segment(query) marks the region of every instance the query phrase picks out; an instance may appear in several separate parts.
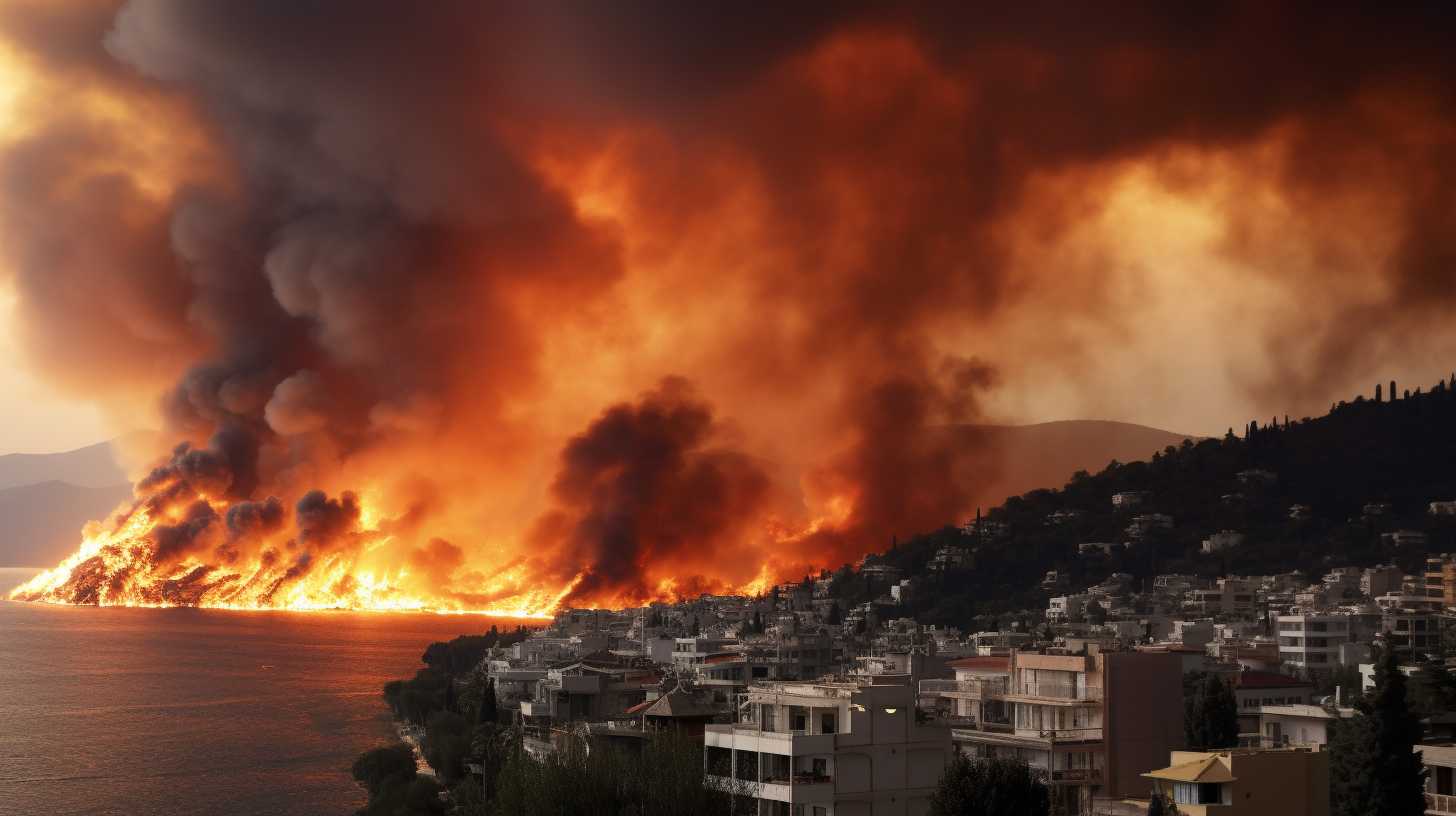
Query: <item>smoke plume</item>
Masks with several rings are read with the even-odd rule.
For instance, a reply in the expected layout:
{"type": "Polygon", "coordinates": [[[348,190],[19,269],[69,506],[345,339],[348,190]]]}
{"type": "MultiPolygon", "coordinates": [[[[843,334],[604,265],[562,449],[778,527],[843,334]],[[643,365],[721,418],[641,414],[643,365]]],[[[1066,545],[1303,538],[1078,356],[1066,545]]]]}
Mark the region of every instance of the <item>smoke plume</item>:
{"type": "Polygon", "coordinates": [[[17,300],[18,332],[31,365],[60,388],[106,402],[121,422],[158,424],[168,445],[138,477],[136,505],[89,529],[78,554],[23,594],[78,602],[544,611],[562,603],[625,603],[708,590],[749,590],[845,561],[904,536],[961,520],[981,501],[1000,461],[976,423],[1100,414],[1211,433],[1250,414],[1312,412],[1369,381],[1446,373],[1456,337],[1447,317],[1456,299],[1456,120],[1451,21],[1439,5],[1386,10],[1247,4],[1190,10],[1138,3],[1111,10],[1036,3],[1009,10],[812,3],[785,11],[661,3],[381,3],[18,0],[0,9],[0,65],[18,88],[0,136],[0,275],[17,300]]]}

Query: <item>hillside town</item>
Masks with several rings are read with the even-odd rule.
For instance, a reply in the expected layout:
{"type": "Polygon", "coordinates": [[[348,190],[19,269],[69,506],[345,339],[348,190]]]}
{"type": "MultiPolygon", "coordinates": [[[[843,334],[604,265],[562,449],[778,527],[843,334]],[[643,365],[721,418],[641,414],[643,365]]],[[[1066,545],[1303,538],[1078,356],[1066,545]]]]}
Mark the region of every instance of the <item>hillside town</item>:
{"type": "MultiPolygon", "coordinates": [[[[747,792],[763,816],[922,812],[946,763],[954,756],[1015,758],[1032,767],[1052,790],[1053,813],[1146,814],[1151,791],[1164,790],[1183,812],[1322,814],[1329,813],[1329,725],[1355,715],[1354,701],[1375,687],[1375,654],[1389,650],[1412,678],[1435,662],[1444,674],[1448,607],[1456,606],[1456,553],[1429,556],[1424,573],[1410,575],[1391,565],[1210,579],[1164,573],[1142,582],[1120,572],[1094,585],[1050,597],[1040,620],[1021,619],[996,629],[976,632],[923,624],[897,613],[916,580],[866,558],[855,570],[878,590],[873,600],[840,612],[826,577],[778,586],[761,598],[705,595],[693,601],[618,611],[573,608],[511,647],[493,649],[480,667],[521,729],[528,752],[541,756],[574,742],[628,745],[664,728],[701,738],[709,780],[747,792]],[[1237,711],[1237,743],[1207,751],[1187,751],[1185,685],[1193,678],[1216,678],[1231,688],[1237,711]]],[[[1427,767],[1427,814],[1456,813],[1456,711],[1427,715],[1421,755],[1427,767]]],[[[945,550],[938,563],[965,557],[945,550]]]]}
{"type": "MultiPolygon", "coordinates": [[[[851,563],[753,594],[714,594],[623,609],[567,608],[543,627],[431,648],[414,683],[424,705],[385,689],[429,765],[456,763],[444,781],[485,790],[517,773],[603,755],[643,756],[666,735],[689,742],[706,790],[730,794],[731,812],[770,816],[832,816],[982,812],[981,804],[947,804],[957,773],[1024,774],[1040,806],[1019,794],[986,811],[1112,816],[1456,813],[1456,490],[1438,453],[1448,448],[1455,377],[1422,394],[1337,404],[1325,418],[1258,423],[1093,474],[1079,473],[1061,490],[1035,491],[945,529],[900,541],[851,563]],[[1408,467],[1393,474],[1373,466],[1417,426],[1437,452],[1400,452],[1408,467]],[[485,741],[456,718],[450,733],[430,708],[451,706],[487,724],[485,741]],[[534,765],[502,766],[502,756],[527,757],[534,765]],[[1333,450],[1324,443],[1333,437],[1360,441],[1333,450]],[[440,747],[457,739],[456,758],[440,747]]],[[[994,788],[984,777],[960,791],[994,788]]]]}

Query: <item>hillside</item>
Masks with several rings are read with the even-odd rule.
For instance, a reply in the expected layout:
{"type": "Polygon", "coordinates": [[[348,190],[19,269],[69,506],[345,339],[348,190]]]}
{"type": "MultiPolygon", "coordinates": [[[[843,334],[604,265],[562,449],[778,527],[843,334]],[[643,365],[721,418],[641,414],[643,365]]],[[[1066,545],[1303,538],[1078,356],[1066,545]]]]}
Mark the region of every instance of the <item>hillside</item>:
{"type": "Polygon", "coordinates": [[[1170,445],[1179,445],[1190,436],[1130,423],[1096,420],[1068,420],[1016,426],[977,425],[952,428],[950,432],[962,438],[965,445],[987,444],[995,451],[996,473],[978,498],[979,503],[991,506],[1032,490],[1065,484],[1073,473],[1080,470],[1100,469],[1113,460],[1132,461],[1146,458],[1170,445]]]}
{"type": "Polygon", "coordinates": [[[113,487],[130,482],[119,464],[111,442],[102,442],[71,451],[47,454],[14,454],[0,455],[0,490],[50,481],[65,482],[77,487],[113,487]]]}
{"type": "MultiPolygon", "coordinates": [[[[1056,569],[1066,580],[1066,592],[1097,582],[1116,570],[1143,579],[1165,572],[1264,574],[1304,569],[1316,576],[1329,567],[1395,562],[1408,571],[1419,571],[1426,552],[1456,551],[1456,517],[1430,515],[1429,502],[1456,500],[1456,380],[1391,401],[1360,399],[1335,405],[1320,418],[1246,425],[1240,433],[1167,447],[1147,459],[1076,474],[1060,489],[1038,489],[1010,499],[986,513],[986,531],[977,536],[953,526],[914,538],[871,560],[892,564],[922,583],[907,611],[926,623],[972,624],[975,617],[1044,606],[1048,593],[1039,587],[1045,572],[1056,569]],[[931,558],[944,545],[974,550],[973,565],[937,576],[928,569],[931,558]],[[1244,544],[1214,555],[1201,552],[1199,542],[1222,529],[1245,534],[1244,544]],[[1127,531],[1134,515],[1150,513],[1172,516],[1172,528],[1134,536],[1127,531]],[[1078,554],[1078,544],[1088,542],[1131,543],[1107,556],[1078,554]],[[1146,497],[1137,509],[1114,508],[1110,497],[1124,491],[1142,491],[1146,497]],[[1428,542],[1398,544],[1382,534],[1405,530],[1425,534],[1428,542]]],[[[833,593],[848,605],[883,592],[846,568],[838,572],[833,593]]]]}
{"type": "Polygon", "coordinates": [[[104,518],[122,502],[131,497],[131,488],[125,484],[106,487],[84,487],[58,481],[45,482],[0,490],[0,567],[52,566],[75,550],[80,541],[81,530],[87,520],[104,518]]]}

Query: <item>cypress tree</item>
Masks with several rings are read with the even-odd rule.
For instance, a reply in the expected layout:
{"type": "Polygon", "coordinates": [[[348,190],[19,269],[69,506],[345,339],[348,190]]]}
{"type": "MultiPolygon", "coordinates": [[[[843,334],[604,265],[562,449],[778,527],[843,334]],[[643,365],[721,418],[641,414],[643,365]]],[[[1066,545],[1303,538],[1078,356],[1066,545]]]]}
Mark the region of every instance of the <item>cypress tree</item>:
{"type": "Polygon", "coordinates": [[[1236,747],[1238,739],[1237,704],[1235,696],[1229,686],[1216,676],[1211,674],[1205,676],[1200,684],[1196,685],[1185,702],[1185,736],[1190,747],[1205,750],[1236,747]]]}
{"type": "Polygon", "coordinates": [[[1357,702],[1358,716],[1339,722],[1331,743],[1331,799],[1333,816],[1402,816],[1424,812],[1424,769],[1420,756],[1413,749],[1421,737],[1421,725],[1409,708],[1406,677],[1400,672],[1393,650],[1387,649],[1377,665],[1375,694],[1369,699],[1357,702]]]}

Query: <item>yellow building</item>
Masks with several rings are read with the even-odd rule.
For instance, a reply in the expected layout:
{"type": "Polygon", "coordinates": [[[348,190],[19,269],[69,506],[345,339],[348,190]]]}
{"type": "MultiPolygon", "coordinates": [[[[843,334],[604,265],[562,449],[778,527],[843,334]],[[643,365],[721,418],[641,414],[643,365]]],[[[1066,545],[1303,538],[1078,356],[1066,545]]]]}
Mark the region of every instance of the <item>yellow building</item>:
{"type": "Polygon", "coordinates": [[[1231,749],[1213,752],[1173,751],[1169,767],[1142,774],[1175,803],[1180,813],[1189,816],[1329,816],[1329,755],[1325,752],[1301,748],[1280,749],[1231,749]]]}

